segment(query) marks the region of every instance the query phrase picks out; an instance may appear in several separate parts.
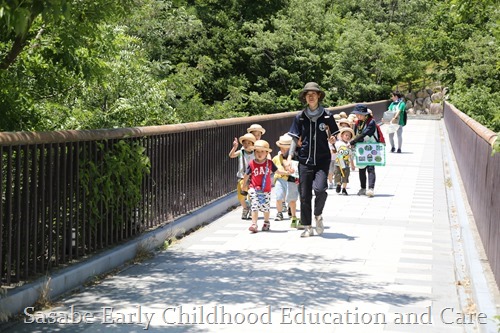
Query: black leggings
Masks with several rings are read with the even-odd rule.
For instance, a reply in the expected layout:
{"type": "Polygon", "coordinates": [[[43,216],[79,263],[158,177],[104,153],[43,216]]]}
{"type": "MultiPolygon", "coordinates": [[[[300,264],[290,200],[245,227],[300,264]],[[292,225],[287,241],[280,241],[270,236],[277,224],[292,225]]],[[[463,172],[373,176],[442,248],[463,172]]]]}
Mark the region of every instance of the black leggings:
{"type": "Polygon", "coordinates": [[[362,189],[366,189],[366,180],[367,182],[366,172],[368,172],[368,188],[373,189],[374,189],[375,185],[376,177],[375,170],[375,166],[367,166],[364,168],[359,168],[359,176],[361,187],[362,189]]]}

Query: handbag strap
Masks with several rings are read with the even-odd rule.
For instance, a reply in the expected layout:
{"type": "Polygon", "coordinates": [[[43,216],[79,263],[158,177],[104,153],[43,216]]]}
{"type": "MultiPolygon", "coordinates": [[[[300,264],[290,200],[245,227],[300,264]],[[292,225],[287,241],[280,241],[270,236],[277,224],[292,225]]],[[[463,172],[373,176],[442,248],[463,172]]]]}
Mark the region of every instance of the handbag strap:
{"type": "Polygon", "coordinates": [[[266,159],[266,167],[265,172],[262,183],[262,191],[264,191],[266,184],[267,176],[269,169],[268,164],[269,166],[269,160],[266,159]]]}

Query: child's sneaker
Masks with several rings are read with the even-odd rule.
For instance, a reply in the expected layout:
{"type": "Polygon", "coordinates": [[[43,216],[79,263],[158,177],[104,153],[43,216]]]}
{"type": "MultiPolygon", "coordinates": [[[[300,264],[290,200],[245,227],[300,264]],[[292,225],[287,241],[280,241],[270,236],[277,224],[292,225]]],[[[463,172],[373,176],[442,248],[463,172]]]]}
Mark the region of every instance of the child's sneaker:
{"type": "Polygon", "coordinates": [[[336,187],[336,193],[340,193],[341,189],[341,184],[337,184],[336,187]]]}
{"type": "Polygon", "coordinates": [[[281,212],[279,212],[276,214],[275,221],[282,221],[283,219],[283,213],[281,212]]]}
{"type": "Polygon", "coordinates": [[[292,216],[292,212],[290,206],[288,208],[288,215],[290,219],[292,216]]]}
{"type": "Polygon", "coordinates": [[[244,208],[242,212],[242,214],[241,219],[245,220],[249,219],[250,211],[248,208],[244,208]]]}
{"type": "Polygon", "coordinates": [[[265,221],[262,228],[262,231],[269,231],[270,229],[270,223],[269,221],[265,221]]]}
{"type": "Polygon", "coordinates": [[[348,195],[348,194],[345,188],[343,189],[342,190],[342,194],[346,196],[348,195]]]}
{"type": "Polygon", "coordinates": [[[285,202],[283,202],[282,207],[282,213],[288,212],[287,211],[287,206],[285,202]]]}
{"type": "Polygon", "coordinates": [[[249,231],[253,232],[251,233],[256,233],[258,232],[258,228],[257,224],[253,223],[249,228],[249,231]]]}
{"type": "Polygon", "coordinates": [[[297,226],[300,222],[300,220],[298,218],[294,217],[293,218],[292,216],[291,221],[290,227],[293,228],[297,228],[297,226]]]}

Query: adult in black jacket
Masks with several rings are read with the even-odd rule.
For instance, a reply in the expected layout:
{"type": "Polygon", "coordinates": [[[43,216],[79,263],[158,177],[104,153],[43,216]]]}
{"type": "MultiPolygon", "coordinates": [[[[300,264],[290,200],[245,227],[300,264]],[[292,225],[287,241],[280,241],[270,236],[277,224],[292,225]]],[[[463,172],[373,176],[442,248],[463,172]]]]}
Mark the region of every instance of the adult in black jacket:
{"type": "MultiPolygon", "coordinates": [[[[308,237],[314,235],[312,224],[312,191],[315,193],[314,213],[316,224],[316,231],[320,236],[324,230],[322,213],[328,196],[326,191],[328,187],[327,179],[331,157],[331,152],[327,142],[334,143],[338,128],[333,116],[320,104],[326,95],[315,82],[308,82],[299,95],[299,99],[308,106],[296,115],[288,133],[293,139],[289,156],[293,156],[296,150],[299,162],[299,183],[301,219],[301,224],[305,227],[301,237],[308,237]]],[[[291,172],[290,157],[284,166],[291,172]]]]}
{"type": "MultiPolygon", "coordinates": [[[[355,124],[354,129],[355,137],[351,140],[350,144],[353,148],[357,142],[364,142],[367,137],[374,137],[377,130],[376,123],[365,104],[357,104],[351,113],[357,116],[358,120],[355,124]]],[[[366,195],[370,197],[374,197],[374,190],[376,178],[375,169],[375,165],[369,165],[365,167],[359,167],[359,176],[361,188],[358,192],[358,195],[366,195]],[[367,177],[366,173],[368,173],[368,191],[366,188],[367,177]]]]}

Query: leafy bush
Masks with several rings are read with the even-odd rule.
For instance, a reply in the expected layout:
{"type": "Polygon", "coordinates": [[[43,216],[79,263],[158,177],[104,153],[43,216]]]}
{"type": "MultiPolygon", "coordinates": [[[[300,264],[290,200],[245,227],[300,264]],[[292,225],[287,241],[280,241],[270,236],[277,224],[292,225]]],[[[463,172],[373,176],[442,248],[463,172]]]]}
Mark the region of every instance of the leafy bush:
{"type": "Polygon", "coordinates": [[[80,167],[79,176],[91,214],[89,219],[91,227],[95,228],[107,216],[112,216],[116,227],[121,228],[133,214],[141,199],[141,188],[143,179],[150,171],[150,160],[145,154],[145,148],[141,145],[140,141],[128,142],[124,140],[120,140],[107,149],[104,143],[98,144],[96,154],[99,158],[96,163],[92,157],[83,158],[80,167]],[[104,211],[100,211],[102,206],[104,211]]]}

